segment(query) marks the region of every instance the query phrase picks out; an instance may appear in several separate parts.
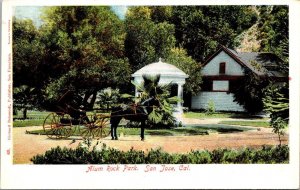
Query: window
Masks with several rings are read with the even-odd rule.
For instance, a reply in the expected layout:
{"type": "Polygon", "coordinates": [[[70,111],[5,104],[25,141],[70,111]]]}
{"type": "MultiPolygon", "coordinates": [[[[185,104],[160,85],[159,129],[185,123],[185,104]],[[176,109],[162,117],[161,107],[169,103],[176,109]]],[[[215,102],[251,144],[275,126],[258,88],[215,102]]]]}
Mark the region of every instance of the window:
{"type": "Polygon", "coordinates": [[[225,62],[221,62],[219,66],[219,74],[225,74],[226,64],[225,62]]]}
{"type": "Polygon", "coordinates": [[[213,91],[229,91],[229,81],[227,80],[214,80],[213,83],[213,91]]]}

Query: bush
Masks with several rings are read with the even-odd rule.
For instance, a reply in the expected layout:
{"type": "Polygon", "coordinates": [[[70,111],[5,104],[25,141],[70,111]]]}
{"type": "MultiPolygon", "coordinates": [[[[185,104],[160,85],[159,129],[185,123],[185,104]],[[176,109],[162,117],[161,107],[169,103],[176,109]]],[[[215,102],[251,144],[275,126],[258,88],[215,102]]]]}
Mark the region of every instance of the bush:
{"type": "Polygon", "coordinates": [[[237,150],[223,149],[219,149],[211,151],[204,150],[202,151],[192,151],[186,154],[171,154],[166,152],[161,149],[151,149],[147,154],[143,151],[134,150],[133,148],[127,152],[118,150],[113,148],[107,148],[104,143],[102,147],[99,151],[94,146],[91,151],[88,147],[84,147],[80,146],[75,149],[61,148],[57,147],[47,151],[42,155],[36,155],[30,160],[35,164],[221,164],[236,163],[240,164],[245,163],[288,163],[289,157],[289,148],[287,145],[275,146],[264,146],[260,149],[256,149],[246,148],[237,150]]]}
{"type": "Polygon", "coordinates": [[[206,110],[206,114],[209,115],[211,115],[215,113],[215,105],[213,101],[211,100],[209,100],[208,105],[206,110]]]}

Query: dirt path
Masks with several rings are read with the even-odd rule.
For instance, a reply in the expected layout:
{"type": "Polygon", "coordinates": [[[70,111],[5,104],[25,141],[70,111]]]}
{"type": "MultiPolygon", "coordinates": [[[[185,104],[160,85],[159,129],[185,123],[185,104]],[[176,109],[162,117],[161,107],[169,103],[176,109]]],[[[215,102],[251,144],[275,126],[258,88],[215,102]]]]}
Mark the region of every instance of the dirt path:
{"type": "MultiPolygon", "coordinates": [[[[221,148],[259,147],[263,145],[274,145],[278,144],[277,136],[272,131],[272,129],[266,128],[257,128],[257,129],[239,133],[221,134],[216,134],[191,136],[146,136],[146,141],[141,142],[139,136],[121,136],[118,141],[113,141],[108,137],[100,141],[99,148],[100,148],[104,142],[107,146],[123,150],[128,150],[132,148],[145,151],[161,147],[164,150],[174,154],[175,152],[182,153],[188,152],[191,150],[201,150],[205,149],[210,150],[221,148]]],[[[61,146],[62,147],[75,148],[82,141],[80,138],[76,138],[75,143],[71,143],[73,139],[61,140],[53,140],[44,135],[36,135],[26,134],[26,130],[28,131],[41,129],[41,127],[24,127],[20,128],[13,128],[13,164],[26,164],[31,163],[30,159],[35,155],[43,153],[53,147],[61,146]]],[[[288,144],[288,135],[285,135],[283,143],[288,144]]],[[[211,120],[206,120],[206,124],[209,122],[216,123],[216,118],[211,120]]],[[[193,123],[192,119],[189,123],[193,123]]]]}

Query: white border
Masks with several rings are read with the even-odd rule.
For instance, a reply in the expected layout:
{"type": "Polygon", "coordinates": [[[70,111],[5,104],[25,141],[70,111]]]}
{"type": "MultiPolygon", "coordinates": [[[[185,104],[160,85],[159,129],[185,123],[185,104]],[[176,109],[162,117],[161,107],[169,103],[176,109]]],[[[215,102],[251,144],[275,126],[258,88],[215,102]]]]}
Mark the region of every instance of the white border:
{"type": "MultiPolygon", "coordinates": [[[[116,0],[111,2],[94,0],[89,1],[77,0],[67,0],[63,1],[57,0],[37,2],[37,1],[12,0],[10,1],[4,1],[2,7],[2,40],[1,71],[1,184],[2,188],[77,188],[152,188],[178,188],[237,188],[262,189],[266,188],[287,189],[291,188],[295,189],[299,188],[299,96],[299,86],[300,42],[299,33],[300,3],[296,1],[259,0],[253,0],[235,1],[237,0],[199,2],[195,0],[189,1],[177,1],[153,0],[148,2],[140,1],[132,2],[120,0],[116,0]],[[31,165],[12,165],[12,153],[7,157],[6,150],[12,147],[12,141],[7,141],[8,127],[7,129],[8,85],[8,73],[6,72],[8,68],[8,55],[11,51],[8,41],[8,20],[11,20],[12,10],[12,6],[63,5],[170,5],[193,5],[206,4],[215,5],[219,4],[246,5],[252,4],[263,5],[275,4],[280,5],[288,4],[290,8],[290,75],[291,79],[290,84],[290,129],[289,127],[291,158],[289,164],[276,164],[270,165],[266,164],[234,165],[230,164],[226,165],[191,165],[191,171],[184,173],[180,172],[170,173],[146,173],[142,171],[130,173],[114,173],[102,172],[86,173],[87,166],[65,166],[49,165],[45,166],[31,165]]],[[[144,166],[139,166],[141,171],[144,166]]]]}

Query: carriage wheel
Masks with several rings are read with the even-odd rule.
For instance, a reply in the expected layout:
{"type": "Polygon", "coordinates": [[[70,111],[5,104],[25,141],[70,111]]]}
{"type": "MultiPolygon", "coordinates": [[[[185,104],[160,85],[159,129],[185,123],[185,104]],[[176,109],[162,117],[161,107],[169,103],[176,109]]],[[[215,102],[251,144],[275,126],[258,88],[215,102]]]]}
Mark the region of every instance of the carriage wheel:
{"type": "Polygon", "coordinates": [[[81,134],[82,138],[86,139],[87,138],[94,137],[94,130],[95,126],[94,125],[94,121],[93,116],[85,116],[81,118],[81,122],[79,123],[79,127],[81,134]]]}
{"type": "Polygon", "coordinates": [[[71,118],[68,114],[58,113],[60,114],[54,113],[50,113],[45,119],[44,121],[43,128],[47,136],[52,139],[57,139],[66,138],[72,135],[72,127],[71,118]]]}
{"type": "Polygon", "coordinates": [[[109,119],[106,117],[105,117],[93,115],[89,116],[84,116],[86,117],[82,119],[82,123],[81,126],[84,126],[82,130],[81,135],[84,138],[93,138],[97,137],[99,138],[103,138],[109,135],[110,134],[106,132],[104,128],[108,125],[109,125],[109,119]]]}
{"type": "Polygon", "coordinates": [[[97,128],[95,130],[95,137],[104,138],[108,136],[109,134],[110,133],[105,130],[107,126],[108,128],[109,124],[109,118],[105,117],[103,117],[99,116],[101,117],[97,119],[96,123],[95,123],[97,128]]]}

